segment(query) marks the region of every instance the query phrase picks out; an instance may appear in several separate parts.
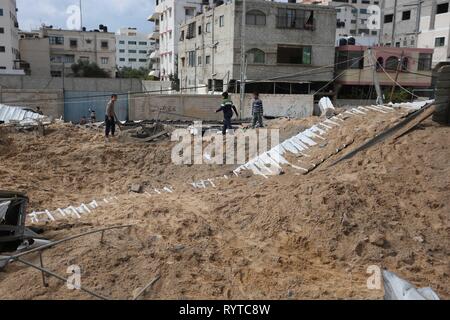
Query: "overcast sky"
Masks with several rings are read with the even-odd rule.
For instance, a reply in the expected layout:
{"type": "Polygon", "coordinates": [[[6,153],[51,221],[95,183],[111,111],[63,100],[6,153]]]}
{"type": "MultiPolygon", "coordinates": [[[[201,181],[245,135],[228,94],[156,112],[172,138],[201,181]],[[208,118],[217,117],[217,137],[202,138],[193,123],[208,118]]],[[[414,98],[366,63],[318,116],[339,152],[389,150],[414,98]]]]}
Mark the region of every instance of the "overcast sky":
{"type": "MultiPolygon", "coordinates": [[[[141,32],[146,33],[150,33],[152,29],[152,24],[146,20],[153,10],[154,0],[82,0],[83,14],[83,25],[90,29],[97,29],[99,24],[107,25],[110,31],[114,32],[123,27],[136,27],[141,32]]],[[[80,0],[17,0],[18,14],[19,23],[22,30],[38,29],[41,24],[52,25],[59,28],[67,28],[66,24],[70,15],[65,12],[70,5],[78,4],[80,0]]]]}

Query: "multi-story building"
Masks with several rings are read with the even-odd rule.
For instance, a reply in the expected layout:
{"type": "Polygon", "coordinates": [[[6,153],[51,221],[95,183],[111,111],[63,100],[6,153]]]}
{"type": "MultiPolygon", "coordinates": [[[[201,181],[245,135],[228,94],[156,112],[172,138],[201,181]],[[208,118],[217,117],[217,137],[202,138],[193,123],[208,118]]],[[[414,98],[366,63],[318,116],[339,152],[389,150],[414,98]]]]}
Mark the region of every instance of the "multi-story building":
{"type": "Polygon", "coordinates": [[[194,17],[197,13],[201,11],[204,4],[209,4],[208,0],[200,0],[196,1],[188,0],[156,0],[154,12],[147,20],[154,22],[154,31],[149,36],[150,39],[155,41],[156,51],[150,56],[152,67],[151,75],[161,79],[163,81],[168,81],[173,76],[177,74],[178,40],[180,36],[179,25],[183,23],[188,19],[194,17]]]}
{"type": "Polygon", "coordinates": [[[418,39],[418,46],[426,48],[434,48],[433,62],[433,66],[435,66],[442,62],[450,62],[450,48],[449,44],[450,38],[450,19],[449,0],[446,1],[433,1],[432,6],[425,10],[420,21],[420,33],[418,39]]]}
{"type": "Polygon", "coordinates": [[[403,87],[412,91],[416,89],[427,89],[431,87],[432,71],[432,63],[433,49],[420,48],[411,48],[373,47],[370,54],[368,46],[341,46],[336,48],[337,72],[341,75],[336,81],[336,90],[338,98],[356,98],[364,100],[370,99],[376,97],[374,86],[374,73],[375,71],[382,89],[391,88],[395,85],[395,80],[403,87]],[[377,61],[376,68],[374,67],[375,61],[377,61]]]}
{"type": "Polygon", "coordinates": [[[115,34],[108,32],[105,26],[103,30],[85,31],[56,29],[44,26],[39,30],[39,37],[49,39],[51,75],[56,77],[67,76],[71,76],[73,73],[71,65],[79,61],[87,61],[96,63],[102,69],[108,73],[112,77],[116,77],[116,41],[115,34]]]}
{"type": "Polygon", "coordinates": [[[17,13],[16,0],[0,0],[0,74],[23,74],[24,72],[16,65],[19,59],[19,39],[18,35],[19,27],[17,20],[17,13]]]}
{"type": "Polygon", "coordinates": [[[307,4],[311,4],[328,5],[336,8],[337,12],[336,44],[338,44],[342,38],[353,37],[357,45],[364,45],[371,46],[379,43],[379,30],[372,28],[370,17],[379,10],[373,10],[370,6],[380,6],[381,0],[311,0],[300,0],[296,2],[307,4]]]}
{"type": "Polygon", "coordinates": [[[382,25],[380,40],[380,45],[395,47],[409,47],[414,48],[418,46],[418,36],[420,32],[420,17],[433,0],[424,1],[422,0],[385,0],[381,2],[381,6],[383,15],[381,19],[382,25]]]}
{"type": "Polygon", "coordinates": [[[308,93],[312,89],[317,89],[333,79],[334,75],[334,67],[336,20],[336,10],[330,7],[266,1],[262,0],[246,0],[246,25],[242,29],[243,1],[226,2],[210,8],[203,13],[186,21],[180,28],[178,65],[182,88],[201,88],[191,92],[228,90],[238,92],[241,75],[241,69],[245,69],[245,78],[247,82],[247,93],[256,90],[262,93],[308,93]],[[245,67],[241,68],[243,59],[241,43],[245,43],[245,67]],[[321,68],[319,72],[314,72],[315,68],[321,68]],[[244,32],[245,37],[243,42],[242,36],[244,32]]]}
{"type": "Polygon", "coordinates": [[[137,32],[137,28],[121,28],[116,34],[116,64],[119,69],[126,67],[133,68],[131,69],[149,68],[149,56],[154,50],[155,41],[147,39],[148,35],[137,32]]]}

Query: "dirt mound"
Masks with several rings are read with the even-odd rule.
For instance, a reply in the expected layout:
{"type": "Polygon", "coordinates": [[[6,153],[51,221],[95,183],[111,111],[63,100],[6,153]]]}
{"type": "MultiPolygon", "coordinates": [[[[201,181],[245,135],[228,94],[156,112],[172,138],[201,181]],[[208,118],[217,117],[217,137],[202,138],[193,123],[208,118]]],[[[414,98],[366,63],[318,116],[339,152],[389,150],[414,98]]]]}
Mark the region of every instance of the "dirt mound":
{"type": "MultiPolygon", "coordinates": [[[[341,155],[333,155],[307,176],[289,169],[284,175],[268,179],[253,177],[223,180],[214,188],[195,190],[180,182],[199,177],[219,175],[225,168],[210,166],[179,167],[170,165],[170,143],[139,145],[106,144],[89,132],[70,127],[55,132],[47,138],[54,145],[48,146],[34,139],[14,138],[21,151],[1,161],[15,164],[25,176],[21,177],[11,171],[1,176],[10,187],[26,185],[39,204],[60,203],[69,198],[78,204],[84,197],[115,191],[124,191],[118,201],[78,220],[45,225],[47,238],[57,239],[107,225],[133,224],[131,231],[114,231],[107,233],[104,244],[99,243],[99,235],[81,239],[46,252],[44,258],[46,266],[60,274],[66,274],[68,265],[82,266],[82,284],[112,298],[130,298],[135,289],[144,286],[158,274],[162,277],[146,295],[144,299],[381,299],[384,291],[367,289],[367,268],[372,265],[388,268],[420,287],[430,286],[444,299],[450,298],[449,268],[450,174],[450,128],[440,127],[430,121],[397,141],[388,141],[335,166],[330,166],[341,155]],[[177,193],[156,195],[149,197],[124,192],[129,182],[136,180],[153,183],[169,180],[177,183],[177,193]],[[47,185],[48,191],[40,191],[42,184],[47,185]]],[[[76,291],[71,291],[52,278],[49,289],[42,287],[40,272],[14,264],[0,275],[0,297],[8,299],[81,299],[90,297],[76,291]]],[[[356,142],[349,149],[354,148],[399,119],[381,116],[369,119],[351,120],[351,127],[333,130],[327,145],[319,146],[312,151],[310,161],[328,155],[331,150],[351,137],[356,142]]]]}

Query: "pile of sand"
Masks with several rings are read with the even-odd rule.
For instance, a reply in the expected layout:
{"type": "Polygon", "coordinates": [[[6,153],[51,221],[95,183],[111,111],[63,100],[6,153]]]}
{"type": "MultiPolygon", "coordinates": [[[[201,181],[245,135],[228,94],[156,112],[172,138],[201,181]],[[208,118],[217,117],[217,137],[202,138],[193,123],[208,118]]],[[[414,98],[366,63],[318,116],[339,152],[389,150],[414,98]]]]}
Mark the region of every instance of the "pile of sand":
{"type": "MultiPolygon", "coordinates": [[[[431,286],[444,300],[450,298],[449,271],[449,247],[450,129],[429,123],[394,142],[388,141],[334,167],[329,167],[341,155],[328,157],[333,149],[351,139],[355,141],[350,150],[397,121],[399,117],[377,115],[370,119],[354,117],[350,126],[332,131],[327,144],[311,151],[310,163],[323,157],[328,159],[308,176],[289,169],[284,175],[267,180],[257,177],[224,180],[214,188],[195,191],[180,182],[175,194],[156,195],[151,198],[125,193],[116,204],[101,208],[93,214],[76,221],[59,222],[45,226],[47,238],[57,239],[107,225],[135,224],[131,231],[113,231],[107,234],[105,244],[100,244],[98,235],[78,240],[46,252],[44,258],[47,267],[64,276],[69,265],[81,265],[83,285],[112,298],[130,298],[134,289],[144,286],[158,274],[162,277],[146,295],[144,299],[351,299],[383,298],[383,290],[367,290],[367,268],[372,265],[386,267],[421,287],[431,286]]],[[[8,186],[18,188],[24,184],[42,204],[57,203],[69,198],[77,203],[88,193],[99,195],[104,192],[105,178],[108,191],[123,191],[125,185],[134,180],[156,182],[162,180],[182,181],[221,173],[226,168],[210,167],[172,167],[168,162],[170,143],[162,142],[156,145],[105,145],[92,139],[92,134],[72,127],[52,133],[52,147],[23,137],[14,138],[20,149],[13,157],[0,159],[17,165],[26,174],[23,178],[12,172],[5,175],[8,186]],[[73,180],[63,185],[57,181],[67,176],[73,180]],[[48,191],[37,190],[43,184],[47,185],[48,191]]],[[[8,299],[81,299],[90,297],[78,292],[70,291],[55,279],[50,280],[50,288],[42,287],[40,272],[14,264],[0,274],[0,297],[8,299]]],[[[306,161],[301,157],[290,161],[306,161]]]]}

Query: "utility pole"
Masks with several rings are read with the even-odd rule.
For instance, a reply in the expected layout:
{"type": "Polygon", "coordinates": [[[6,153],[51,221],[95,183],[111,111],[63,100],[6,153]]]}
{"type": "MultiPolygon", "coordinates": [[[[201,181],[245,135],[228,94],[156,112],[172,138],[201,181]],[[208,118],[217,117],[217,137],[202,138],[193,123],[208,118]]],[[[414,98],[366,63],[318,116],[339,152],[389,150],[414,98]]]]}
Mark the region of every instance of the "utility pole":
{"type": "Polygon", "coordinates": [[[384,105],[383,96],[380,85],[377,72],[377,65],[378,63],[374,56],[372,52],[372,48],[369,48],[368,51],[369,59],[371,63],[373,66],[373,80],[377,94],[377,99],[376,101],[377,105],[384,105]]]}
{"type": "Polygon", "coordinates": [[[211,76],[212,86],[212,90],[213,96],[215,93],[215,79],[214,81],[215,75],[215,8],[216,4],[214,3],[213,2],[212,17],[211,27],[212,29],[212,33],[211,60],[211,76]]]}
{"type": "Polygon", "coordinates": [[[80,31],[84,30],[83,29],[83,19],[82,4],[82,0],[79,0],[80,16],[80,31]]]}
{"type": "Polygon", "coordinates": [[[246,65],[246,52],[245,48],[246,22],[246,0],[242,0],[242,15],[241,38],[241,64],[240,68],[241,72],[240,81],[240,116],[242,120],[242,118],[243,110],[245,102],[245,93],[246,71],[245,73],[246,65]]]}

